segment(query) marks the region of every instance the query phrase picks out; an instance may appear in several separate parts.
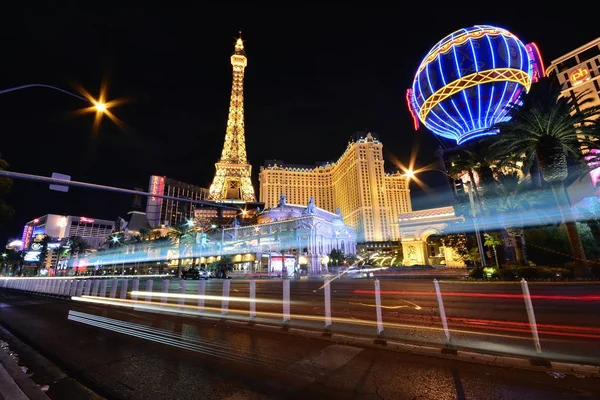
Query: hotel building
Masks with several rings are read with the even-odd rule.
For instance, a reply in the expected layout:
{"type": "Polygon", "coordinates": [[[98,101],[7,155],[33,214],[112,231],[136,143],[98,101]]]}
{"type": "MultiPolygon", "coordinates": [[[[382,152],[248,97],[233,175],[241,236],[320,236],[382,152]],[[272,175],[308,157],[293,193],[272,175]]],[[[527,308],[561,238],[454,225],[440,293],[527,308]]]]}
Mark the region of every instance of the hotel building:
{"type": "MultiPolygon", "coordinates": [[[[193,203],[186,201],[180,201],[155,197],[148,197],[146,208],[146,214],[151,227],[156,228],[163,226],[175,226],[183,223],[190,219],[195,218],[195,213],[196,207],[193,203]]],[[[149,192],[155,194],[193,200],[204,200],[208,198],[209,193],[208,189],[182,182],[163,176],[151,176],[149,184],[149,192]]]]}
{"type": "Polygon", "coordinates": [[[32,263],[37,264],[40,260],[40,256],[43,249],[42,240],[44,235],[50,236],[51,240],[47,246],[48,250],[46,256],[43,261],[43,267],[49,269],[59,265],[60,247],[67,247],[67,239],[74,236],[79,236],[93,249],[98,249],[107,239],[115,227],[115,221],[96,219],[85,217],[48,214],[29,221],[24,227],[22,237],[25,267],[32,263]]]}
{"type": "Polygon", "coordinates": [[[265,208],[271,208],[277,205],[281,195],[285,195],[290,204],[305,204],[312,195],[317,207],[335,213],[338,208],[346,224],[355,229],[358,242],[386,241],[399,239],[398,215],[412,211],[408,178],[400,172],[387,175],[384,171],[383,145],[373,133],[357,133],[337,162],[329,162],[314,166],[306,166],[286,164],[282,161],[275,160],[267,161],[259,171],[260,191],[260,201],[265,203],[265,208]]]}
{"type": "MultiPolygon", "coordinates": [[[[561,86],[563,96],[576,96],[585,92],[589,93],[582,99],[587,102],[581,106],[587,107],[600,106],[600,37],[590,42],[552,61],[546,71],[549,77],[556,80],[561,86]]],[[[582,185],[589,190],[582,190],[581,181],[577,186],[572,186],[569,190],[571,196],[576,201],[590,193],[600,180],[600,168],[592,171],[589,176],[591,179],[592,186],[582,185]],[[580,190],[575,190],[578,186],[580,190]]]]}

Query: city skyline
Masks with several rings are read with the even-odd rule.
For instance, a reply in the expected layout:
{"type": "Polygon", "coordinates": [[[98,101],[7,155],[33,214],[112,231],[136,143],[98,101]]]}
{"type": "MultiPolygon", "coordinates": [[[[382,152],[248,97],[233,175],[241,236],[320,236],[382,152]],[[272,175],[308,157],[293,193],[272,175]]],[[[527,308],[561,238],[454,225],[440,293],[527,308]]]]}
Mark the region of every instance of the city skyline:
{"type": "MultiPolygon", "coordinates": [[[[418,164],[434,162],[433,151],[439,143],[429,131],[415,132],[403,97],[423,56],[431,46],[451,31],[477,23],[496,24],[512,31],[525,41],[539,44],[545,63],[595,38],[594,32],[547,29],[499,14],[490,18],[464,13],[460,19],[449,19],[403,45],[401,55],[395,54],[399,36],[410,33],[390,23],[362,29],[348,22],[328,21],[325,14],[308,31],[282,27],[276,21],[261,27],[258,18],[233,18],[223,10],[216,20],[225,21],[218,29],[199,28],[186,19],[180,26],[168,18],[157,30],[151,17],[106,21],[90,15],[69,15],[68,9],[62,17],[73,21],[58,28],[41,18],[30,22],[29,36],[10,43],[9,52],[14,55],[3,68],[3,87],[37,82],[52,84],[71,90],[74,81],[97,96],[102,79],[108,82],[109,98],[126,97],[130,101],[113,112],[130,127],[124,132],[106,120],[97,134],[91,135],[92,119],[69,115],[83,105],[73,99],[41,89],[1,96],[3,132],[12,132],[0,150],[14,171],[49,175],[53,172],[69,173],[74,179],[129,188],[146,186],[150,175],[163,175],[208,188],[224,139],[231,75],[229,56],[238,31],[242,30],[250,61],[246,74],[246,138],[249,163],[253,166],[253,184],[257,190],[257,170],[267,159],[283,159],[291,163],[307,164],[335,159],[357,129],[376,132],[386,146],[386,165],[394,158],[407,164],[412,150],[420,146],[418,164]],[[75,31],[91,21],[94,28],[109,27],[105,34],[90,32],[91,37],[74,38],[75,31]],[[34,43],[45,56],[30,55],[34,43]],[[60,42],[52,54],[49,49],[52,41],[60,42]],[[186,47],[192,54],[178,53],[186,47]],[[186,28],[197,34],[186,35],[186,28]]],[[[69,194],[50,192],[44,184],[18,181],[8,199],[17,210],[15,218],[0,229],[0,239],[18,235],[24,223],[39,214],[58,213],[114,218],[130,210],[130,197],[94,192],[94,200],[83,202],[89,191],[72,189],[69,194]]],[[[363,13],[367,20],[385,19],[384,11],[363,13]]],[[[432,185],[443,186],[443,177],[431,176],[432,185]]]]}

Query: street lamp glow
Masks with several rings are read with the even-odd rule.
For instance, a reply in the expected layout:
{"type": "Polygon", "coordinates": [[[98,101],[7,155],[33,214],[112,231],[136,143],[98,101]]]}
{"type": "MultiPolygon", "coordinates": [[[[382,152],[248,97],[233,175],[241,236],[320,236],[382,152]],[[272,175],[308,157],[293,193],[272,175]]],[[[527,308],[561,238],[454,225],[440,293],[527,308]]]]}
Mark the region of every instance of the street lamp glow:
{"type": "Polygon", "coordinates": [[[107,111],[107,106],[105,103],[99,102],[95,102],[94,105],[97,111],[101,113],[103,113],[107,111]]]}
{"type": "Polygon", "coordinates": [[[186,221],[186,225],[190,228],[193,227],[195,223],[193,219],[189,219],[186,221]]]}
{"type": "Polygon", "coordinates": [[[405,173],[406,177],[410,179],[414,177],[415,175],[414,171],[412,169],[408,169],[404,171],[406,172],[405,173]]]}
{"type": "Polygon", "coordinates": [[[113,243],[118,243],[119,241],[119,237],[117,236],[112,236],[111,240],[112,240],[113,243]]]}

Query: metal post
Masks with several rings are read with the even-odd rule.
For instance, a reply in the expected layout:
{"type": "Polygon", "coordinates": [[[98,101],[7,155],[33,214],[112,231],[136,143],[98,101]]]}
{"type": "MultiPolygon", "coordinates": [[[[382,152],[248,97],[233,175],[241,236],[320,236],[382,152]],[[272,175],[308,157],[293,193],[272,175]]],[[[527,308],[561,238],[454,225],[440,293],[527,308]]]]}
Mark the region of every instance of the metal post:
{"type": "Polygon", "coordinates": [[[118,284],[118,280],[116,279],[112,279],[111,282],[110,298],[115,298],[116,296],[117,288],[118,284]]]}
{"type": "Polygon", "coordinates": [[[444,306],[439,284],[438,280],[434,279],[433,281],[437,299],[439,311],[440,313],[440,317],[442,321],[443,328],[446,339],[446,344],[450,344],[450,335],[447,322],[447,319],[444,306]]]}
{"type": "MultiPolygon", "coordinates": [[[[168,293],[169,289],[169,281],[168,279],[164,279],[162,282],[162,292],[164,293],[168,293]]],[[[167,303],[167,299],[168,300],[166,296],[162,296],[161,299],[161,303],[167,303]]]]}
{"type": "MultiPolygon", "coordinates": [[[[180,293],[181,295],[185,295],[186,291],[186,282],[185,280],[181,280],[180,283],[180,293]]],[[[185,299],[184,297],[180,297],[178,300],[178,304],[179,306],[183,306],[185,303],[185,299]]]]}
{"type": "Polygon", "coordinates": [[[76,295],[77,297],[81,297],[83,293],[84,285],[85,281],[81,279],[77,281],[77,286],[76,295]]]}
{"type": "Polygon", "coordinates": [[[95,297],[98,296],[98,292],[100,283],[100,280],[96,279],[95,279],[93,283],[91,295],[95,297]]]}
{"type": "Polygon", "coordinates": [[[482,267],[487,266],[481,235],[479,227],[478,218],[475,207],[473,193],[475,189],[474,185],[469,181],[467,187],[469,188],[468,192],[472,217],[473,219],[474,228],[482,267]]]}
{"type": "Polygon", "coordinates": [[[148,292],[148,293],[145,298],[146,303],[147,302],[151,302],[152,301],[152,297],[150,295],[153,289],[153,280],[150,279],[146,281],[145,291],[148,292]]]}
{"type": "MultiPolygon", "coordinates": [[[[132,283],[132,292],[136,292],[139,291],[139,279],[134,279],[132,283]]],[[[137,299],[137,295],[132,295],[131,298],[132,300],[136,301],[137,299]]]]}
{"type": "Polygon", "coordinates": [[[91,289],[92,280],[85,280],[84,282],[84,286],[83,295],[88,296],[89,296],[91,289]]]}
{"type": "Polygon", "coordinates": [[[256,318],[256,282],[252,279],[249,283],[249,316],[252,320],[256,318]]]}
{"type": "Polygon", "coordinates": [[[223,283],[222,305],[221,313],[223,316],[227,315],[228,311],[229,300],[230,290],[230,281],[228,280],[224,280],[223,283]]]}
{"type": "Polygon", "coordinates": [[[290,283],[289,279],[284,279],[283,282],[283,323],[288,325],[291,319],[290,312],[290,283]]]}
{"type": "Polygon", "coordinates": [[[539,338],[535,316],[530,294],[527,281],[523,278],[520,283],[521,283],[522,292],[523,292],[526,309],[530,325],[532,335],[534,343],[537,353],[541,353],[541,346],[539,338]]]}
{"type": "Polygon", "coordinates": [[[330,280],[326,279],[324,283],[324,296],[325,318],[325,328],[326,332],[330,332],[332,324],[331,309],[331,297],[330,280]]]}
{"type": "Polygon", "coordinates": [[[121,285],[120,298],[122,299],[126,299],[127,295],[128,285],[128,279],[124,279],[122,280],[121,281],[121,285]]]}
{"type": "Polygon", "coordinates": [[[103,279],[101,283],[101,287],[99,295],[99,297],[106,297],[106,293],[107,289],[108,281],[107,279],[103,279]]]}
{"type": "Polygon", "coordinates": [[[377,329],[377,335],[379,338],[383,337],[383,333],[384,331],[382,318],[381,299],[380,281],[377,278],[374,282],[375,288],[375,299],[376,307],[377,329]]]}
{"type": "Polygon", "coordinates": [[[204,303],[205,299],[204,299],[206,287],[206,281],[204,280],[200,280],[198,286],[198,292],[199,296],[197,302],[200,313],[204,310],[204,303]]]}

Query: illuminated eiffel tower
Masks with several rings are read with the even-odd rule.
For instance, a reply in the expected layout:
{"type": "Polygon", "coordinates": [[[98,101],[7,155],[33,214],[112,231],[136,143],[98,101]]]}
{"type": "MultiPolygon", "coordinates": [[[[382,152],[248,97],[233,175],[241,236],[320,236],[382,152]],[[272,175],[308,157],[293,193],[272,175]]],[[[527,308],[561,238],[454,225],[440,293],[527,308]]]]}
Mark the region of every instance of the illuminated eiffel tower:
{"type": "Polygon", "coordinates": [[[244,71],[247,64],[247,60],[240,31],[240,36],[236,41],[234,54],[230,57],[233,68],[233,80],[228,119],[224,144],[220,160],[215,164],[216,172],[209,190],[209,200],[217,201],[228,200],[239,200],[247,202],[256,202],[255,195],[251,180],[251,166],[247,161],[245,145],[243,87],[244,71]]]}

